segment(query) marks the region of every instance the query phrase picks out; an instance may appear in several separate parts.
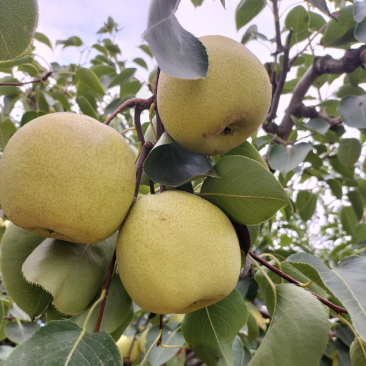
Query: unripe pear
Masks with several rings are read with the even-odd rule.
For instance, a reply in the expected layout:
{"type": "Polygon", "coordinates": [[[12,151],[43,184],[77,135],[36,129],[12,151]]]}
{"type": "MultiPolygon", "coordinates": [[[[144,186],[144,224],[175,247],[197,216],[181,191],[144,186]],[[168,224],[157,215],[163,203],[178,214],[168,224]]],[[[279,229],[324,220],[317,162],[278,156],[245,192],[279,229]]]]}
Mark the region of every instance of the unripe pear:
{"type": "Polygon", "coordinates": [[[111,236],[118,228],[126,216],[134,197],[136,174],[133,153],[124,138],[114,129],[88,116],[62,112],[45,115],[31,121],[17,131],[7,145],[0,162],[0,203],[7,217],[18,226],[37,235],[69,241],[90,244],[97,243],[111,236]]]}
{"type": "Polygon", "coordinates": [[[264,67],[254,54],[249,51],[244,45],[226,37],[220,36],[206,36],[199,39],[207,49],[209,61],[208,71],[205,79],[192,80],[175,78],[167,75],[161,70],[158,87],[158,103],[159,113],[166,130],[179,145],[191,152],[206,155],[215,155],[222,154],[240,145],[252,135],[260,126],[264,122],[270,106],[272,93],[269,77],[264,67]]]}
{"type": "Polygon", "coordinates": [[[185,314],[172,314],[169,319],[168,322],[169,323],[176,322],[181,323],[183,320],[185,316],[185,314]]]}
{"type": "Polygon", "coordinates": [[[211,305],[223,299],[235,288],[241,270],[241,254],[237,234],[228,217],[215,205],[195,195],[180,191],[167,191],[160,194],[146,196],[137,201],[130,211],[121,229],[117,242],[116,252],[120,277],[125,289],[138,306],[147,311],[159,314],[168,314],[172,313],[183,314],[211,305]]]}
{"type": "Polygon", "coordinates": [[[116,344],[118,348],[123,359],[129,361],[129,362],[133,362],[138,359],[140,353],[139,346],[139,340],[137,339],[134,341],[129,360],[128,358],[131,346],[134,339],[134,336],[128,337],[124,335],[123,334],[119,340],[118,340],[116,344]]]}
{"type": "Polygon", "coordinates": [[[149,328],[146,328],[141,334],[139,342],[139,348],[141,353],[145,353],[146,351],[145,347],[146,341],[146,337],[149,330],[149,328]]]}

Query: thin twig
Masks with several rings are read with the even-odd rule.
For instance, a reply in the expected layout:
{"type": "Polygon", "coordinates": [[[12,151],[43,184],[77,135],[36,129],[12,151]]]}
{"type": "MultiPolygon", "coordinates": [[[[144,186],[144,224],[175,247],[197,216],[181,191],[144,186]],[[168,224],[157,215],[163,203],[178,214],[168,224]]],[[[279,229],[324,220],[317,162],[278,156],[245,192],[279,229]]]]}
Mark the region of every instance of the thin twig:
{"type": "Polygon", "coordinates": [[[160,323],[159,328],[161,332],[160,338],[159,339],[157,343],[157,347],[162,344],[162,339],[163,323],[163,315],[160,315],[160,323]]]}
{"type": "Polygon", "coordinates": [[[36,83],[42,83],[42,84],[54,73],[51,71],[47,73],[44,76],[39,79],[34,80],[27,82],[8,82],[0,83],[0,86],[22,86],[27,84],[36,83]]]}
{"type": "MultiPolygon", "coordinates": [[[[299,286],[302,283],[289,276],[275,267],[271,265],[267,262],[258,256],[254,253],[250,251],[249,250],[249,255],[256,260],[276,274],[285,279],[289,282],[299,286]]],[[[332,309],[338,314],[348,314],[347,310],[343,308],[338,306],[327,300],[310,290],[310,289],[306,288],[307,292],[308,291],[318,298],[319,302],[320,301],[327,306],[332,309]]]]}
{"type": "Polygon", "coordinates": [[[116,253],[115,251],[109,268],[108,274],[103,290],[106,290],[106,294],[102,302],[95,329],[94,333],[96,333],[99,331],[103,316],[104,312],[105,304],[107,299],[109,287],[113,272],[116,260],[116,253]]]}
{"type": "Polygon", "coordinates": [[[277,54],[283,51],[283,47],[281,39],[281,35],[279,19],[278,5],[277,0],[274,0],[272,1],[273,5],[273,11],[275,23],[276,38],[277,48],[276,52],[277,54]]]}
{"type": "Polygon", "coordinates": [[[148,142],[144,143],[138,162],[137,166],[136,181],[135,193],[135,197],[137,197],[141,180],[143,168],[143,164],[147,156],[153,147],[153,142],[152,144],[149,140],[148,142]]]}

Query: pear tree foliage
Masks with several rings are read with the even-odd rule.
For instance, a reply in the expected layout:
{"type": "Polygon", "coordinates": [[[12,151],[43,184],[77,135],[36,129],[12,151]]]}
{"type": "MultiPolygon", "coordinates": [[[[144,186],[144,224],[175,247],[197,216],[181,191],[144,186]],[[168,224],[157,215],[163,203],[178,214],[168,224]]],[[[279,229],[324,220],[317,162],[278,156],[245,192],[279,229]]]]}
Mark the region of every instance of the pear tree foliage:
{"type": "MultiPolygon", "coordinates": [[[[45,34],[37,32],[38,5],[36,0],[0,0],[0,148],[1,154],[16,131],[37,117],[57,112],[73,112],[90,116],[102,123],[110,118],[110,126],[123,134],[135,155],[141,154],[137,164],[139,183],[136,188],[138,199],[154,190],[180,190],[199,195],[221,209],[234,222],[242,252],[242,270],[235,289],[221,301],[183,316],[152,314],[134,304],[120,280],[113,255],[117,234],[99,244],[100,249],[86,244],[64,245],[55,251],[55,243],[17,227],[0,211],[1,266],[0,331],[0,365],[146,365],[189,366],[205,364],[209,366],[287,366],[366,365],[366,70],[366,1],[307,0],[299,5],[280,1],[286,10],[279,19],[278,0],[238,0],[234,20],[238,41],[253,46],[259,42],[273,50],[263,62],[272,84],[272,104],[260,129],[241,145],[222,155],[208,157],[185,151],[163,129],[156,108],[151,110],[153,132],[146,111],[141,116],[141,129],[133,128],[140,115],[131,100],[142,90],[154,96],[160,70],[171,76],[183,79],[205,78],[209,64],[206,50],[196,37],[182,27],[175,15],[181,0],[151,0],[147,25],[139,57],[131,60],[114,40],[121,27],[111,16],[101,25],[95,43],[87,44],[77,35],[53,44],[45,34]],[[39,42],[51,48],[72,48],[75,55],[89,54],[83,65],[50,63],[50,68],[36,56],[39,42]],[[273,14],[273,34],[265,34],[256,17],[269,5],[273,14]],[[123,335],[133,340],[128,352],[121,353],[117,343],[123,335]],[[286,93],[286,110],[279,111],[279,103],[286,93]],[[133,345],[139,344],[139,357],[131,357],[133,345]],[[128,106],[111,118],[112,113],[124,103],[128,106]],[[330,56],[335,49],[339,58],[330,56]]],[[[212,0],[191,0],[194,9],[212,0]]],[[[150,109],[147,101],[138,103],[140,109],[150,109]]]]}

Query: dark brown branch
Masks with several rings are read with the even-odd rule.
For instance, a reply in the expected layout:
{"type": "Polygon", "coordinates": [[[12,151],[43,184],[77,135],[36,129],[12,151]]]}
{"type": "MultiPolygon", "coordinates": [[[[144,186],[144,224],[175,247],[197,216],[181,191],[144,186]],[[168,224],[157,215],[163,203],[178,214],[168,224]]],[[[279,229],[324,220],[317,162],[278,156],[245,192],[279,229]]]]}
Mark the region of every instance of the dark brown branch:
{"type": "Polygon", "coordinates": [[[150,192],[151,194],[155,194],[155,190],[154,183],[150,178],[149,180],[150,192]]]}
{"type": "MultiPolygon", "coordinates": [[[[257,261],[281,277],[285,279],[289,282],[299,286],[301,283],[278,269],[267,262],[258,256],[254,253],[250,251],[249,255],[257,261]]],[[[327,306],[332,309],[337,313],[340,314],[345,313],[343,314],[348,314],[347,310],[343,308],[336,305],[320,296],[309,289],[305,288],[308,291],[314,295],[320,301],[327,306]]]]}
{"type": "Polygon", "coordinates": [[[350,73],[360,66],[366,66],[366,46],[363,46],[357,49],[349,49],[341,59],[337,60],[328,55],[321,57],[316,57],[311,65],[299,81],[295,87],[292,98],[288,107],[285,115],[280,125],[278,126],[277,133],[282,139],[286,140],[290,134],[293,126],[293,122],[290,116],[294,116],[298,118],[302,117],[301,113],[302,102],[309,89],[316,79],[323,74],[337,74],[350,73]]]}
{"type": "Polygon", "coordinates": [[[133,98],[129,100],[126,101],[117,108],[107,119],[104,123],[104,124],[108,125],[117,115],[125,109],[128,108],[136,107],[138,106],[141,111],[144,110],[149,109],[151,105],[154,101],[154,96],[149,97],[151,98],[145,99],[137,98],[133,98]]]}
{"type": "Polygon", "coordinates": [[[142,145],[145,143],[144,136],[142,129],[141,122],[141,117],[142,109],[137,105],[135,108],[134,120],[134,124],[136,129],[138,140],[142,145]]]}
{"type": "Polygon", "coordinates": [[[54,73],[51,71],[47,73],[42,77],[42,78],[34,80],[27,82],[16,82],[0,83],[0,86],[22,86],[27,84],[38,83],[43,83],[54,73]]]}
{"type": "Polygon", "coordinates": [[[277,54],[283,51],[283,47],[281,39],[281,33],[280,29],[279,16],[277,0],[274,0],[272,1],[273,5],[273,11],[275,22],[275,26],[276,38],[277,48],[276,52],[277,54]]]}
{"type": "Polygon", "coordinates": [[[103,289],[106,290],[106,293],[104,298],[101,304],[101,306],[99,314],[94,333],[96,333],[99,331],[103,316],[104,312],[105,304],[107,299],[108,291],[113,272],[116,260],[116,253],[115,251],[109,268],[109,269],[107,278],[103,289]]]}
{"type": "Polygon", "coordinates": [[[289,69],[289,61],[290,43],[293,30],[292,27],[289,32],[284,50],[283,66],[279,78],[279,80],[276,86],[270,110],[267,116],[267,120],[268,124],[263,127],[266,132],[275,133],[277,127],[273,122],[273,120],[276,116],[280,99],[289,69]]]}
{"type": "Polygon", "coordinates": [[[136,181],[135,193],[135,197],[137,197],[141,180],[143,169],[143,164],[147,156],[153,147],[153,144],[149,141],[145,143],[144,144],[141,151],[137,166],[136,181]]]}
{"type": "MultiPolygon", "coordinates": [[[[160,322],[159,329],[162,330],[163,330],[163,315],[160,315],[160,322]]],[[[157,347],[159,347],[162,343],[162,332],[160,336],[160,337],[157,343],[157,347]]]]}

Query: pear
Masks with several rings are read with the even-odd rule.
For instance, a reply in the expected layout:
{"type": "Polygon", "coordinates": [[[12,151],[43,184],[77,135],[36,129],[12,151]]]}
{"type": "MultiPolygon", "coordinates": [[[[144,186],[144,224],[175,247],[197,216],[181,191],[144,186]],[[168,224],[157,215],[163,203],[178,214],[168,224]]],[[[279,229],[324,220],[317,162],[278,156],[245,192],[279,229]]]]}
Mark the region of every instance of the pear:
{"type": "Polygon", "coordinates": [[[223,299],[235,288],[241,270],[241,256],[239,244],[235,229],[226,215],[213,204],[197,196],[181,191],[168,191],[155,195],[148,195],[137,201],[130,211],[121,229],[117,242],[116,253],[120,277],[125,289],[136,304],[147,311],[159,314],[184,314],[213,304],[223,299]]]}
{"type": "Polygon", "coordinates": [[[168,324],[174,322],[176,322],[181,323],[183,320],[185,316],[185,314],[172,314],[169,319],[168,322],[168,324]]]}
{"type": "Polygon", "coordinates": [[[116,344],[118,348],[123,359],[129,361],[129,362],[133,362],[138,359],[140,353],[139,346],[139,341],[137,338],[134,342],[132,347],[131,354],[130,353],[131,346],[134,339],[134,336],[128,337],[124,335],[123,334],[119,340],[118,340],[116,344]],[[130,358],[128,359],[129,354],[130,354],[130,358]]]}
{"type": "Polygon", "coordinates": [[[145,347],[146,343],[146,337],[148,332],[150,328],[146,328],[141,334],[139,341],[139,349],[141,353],[145,353],[146,351],[145,347]]]}
{"type": "Polygon", "coordinates": [[[59,239],[71,242],[91,244],[105,240],[117,230],[126,216],[134,197],[136,174],[133,153],[124,138],[114,129],[90,117],[71,113],[62,112],[45,115],[31,121],[17,131],[7,145],[0,162],[0,203],[7,217],[18,226],[40,236],[59,239]]]}
{"type": "Polygon", "coordinates": [[[249,51],[244,45],[226,37],[220,36],[206,36],[199,38],[207,50],[209,61],[208,71],[205,79],[188,80],[171,77],[161,71],[158,86],[158,103],[159,113],[165,128],[174,140],[185,149],[194,153],[206,155],[215,155],[222,154],[240,145],[252,135],[260,126],[264,122],[270,106],[272,93],[269,77],[264,67],[254,54],[249,51]]]}

